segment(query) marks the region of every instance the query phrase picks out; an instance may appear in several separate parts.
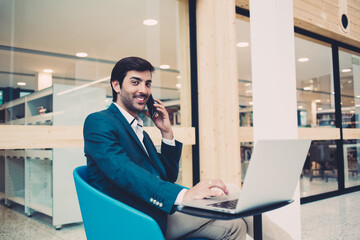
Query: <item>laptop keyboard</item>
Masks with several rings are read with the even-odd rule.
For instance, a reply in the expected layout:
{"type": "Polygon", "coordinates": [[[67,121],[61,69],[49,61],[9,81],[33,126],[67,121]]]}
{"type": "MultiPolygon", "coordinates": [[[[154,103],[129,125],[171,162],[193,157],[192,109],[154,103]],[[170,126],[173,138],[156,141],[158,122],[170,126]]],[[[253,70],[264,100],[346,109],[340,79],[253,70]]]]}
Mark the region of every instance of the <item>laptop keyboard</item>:
{"type": "Polygon", "coordinates": [[[236,209],[237,204],[238,200],[239,199],[237,199],[233,200],[226,201],[210,204],[207,205],[210,206],[221,208],[232,209],[236,209]]]}

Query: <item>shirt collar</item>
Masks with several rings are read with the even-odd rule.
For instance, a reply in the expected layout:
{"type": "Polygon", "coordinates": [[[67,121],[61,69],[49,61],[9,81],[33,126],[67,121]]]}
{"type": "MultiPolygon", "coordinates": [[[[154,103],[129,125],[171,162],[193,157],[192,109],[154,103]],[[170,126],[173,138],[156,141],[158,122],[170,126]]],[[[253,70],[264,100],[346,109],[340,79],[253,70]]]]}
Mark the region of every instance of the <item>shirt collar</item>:
{"type": "Polygon", "coordinates": [[[130,125],[134,125],[134,126],[138,125],[142,127],[143,127],[143,120],[141,118],[137,117],[135,118],[129,113],[124,109],[117,104],[118,103],[112,102],[115,104],[126,119],[130,125]]]}

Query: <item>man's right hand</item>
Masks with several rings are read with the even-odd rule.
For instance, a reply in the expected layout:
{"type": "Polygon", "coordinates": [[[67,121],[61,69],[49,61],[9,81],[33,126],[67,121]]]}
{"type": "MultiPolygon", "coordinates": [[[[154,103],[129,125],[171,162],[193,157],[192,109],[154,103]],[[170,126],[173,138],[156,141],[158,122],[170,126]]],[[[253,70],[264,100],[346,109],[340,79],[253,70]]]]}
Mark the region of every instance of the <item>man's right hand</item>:
{"type": "Polygon", "coordinates": [[[201,199],[213,197],[218,196],[226,195],[230,194],[226,186],[221,180],[217,179],[213,179],[209,180],[203,180],[190,189],[186,191],[185,195],[184,193],[183,201],[187,201],[197,199],[201,199]]]}

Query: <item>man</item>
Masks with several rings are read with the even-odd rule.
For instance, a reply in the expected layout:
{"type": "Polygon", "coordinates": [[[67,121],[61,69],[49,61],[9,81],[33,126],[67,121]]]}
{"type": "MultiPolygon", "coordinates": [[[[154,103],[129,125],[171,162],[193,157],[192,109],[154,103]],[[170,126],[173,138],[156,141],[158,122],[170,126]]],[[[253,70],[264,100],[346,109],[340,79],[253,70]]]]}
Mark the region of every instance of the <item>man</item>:
{"type": "Polygon", "coordinates": [[[87,159],[89,181],[91,185],[108,195],[149,215],[157,221],[166,239],[174,239],[182,237],[200,237],[212,239],[245,239],[247,230],[251,231],[252,227],[242,219],[230,221],[220,221],[194,217],[179,213],[173,214],[173,207],[185,200],[197,199],[228,194],[228,190],[222,181],[215,179],[202,181],[188,191],[175,184],[178,174],[179,162],[181,154],[182,144],[175,140],[168,114],[163,103],[156,98],[154,105],[157,109],[157,112],[152,120],[162,135],[161,154],[158,154],[154,145],[146,132],[142,130],[142,120],[136,115],[144,111],[146,103],[151,93],[151,89],[153,66],[146,60],[136,57],[129,57],[120,60],[115,66],[112,71],[110,82],[113,94],[113,102],[107,110],[91,114],[86,119],[84,125],[85,155],[87,159]]]}

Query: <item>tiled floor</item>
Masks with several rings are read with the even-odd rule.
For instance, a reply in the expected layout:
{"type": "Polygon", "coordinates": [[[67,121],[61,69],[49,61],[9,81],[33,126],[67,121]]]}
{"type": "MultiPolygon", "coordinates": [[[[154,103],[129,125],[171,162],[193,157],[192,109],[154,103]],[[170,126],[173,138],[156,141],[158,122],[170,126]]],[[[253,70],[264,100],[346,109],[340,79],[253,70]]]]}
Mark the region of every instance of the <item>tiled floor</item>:
{"type": "Polygon", "coordinates": [[[301,205],[302,238],[304,240],[360,240],[360,192],[356,192],[354,193],[348,194],[324,200],[301,205]]]}
{"type": "MultiPolygon", "coordinates": [[[[360,192],[356,192],[333,198],[302,205],[301,207],[302,225],[302,240],[356,240],[360,239],[360,192]]],[[[86,239],[84,229],[82,224],[72,224],[64,226],[61,230],[56,230],[52,227],[50,218],[41,214],[35,213],[32,217],[28,217],[24,214],[21,206],[16,205],[11,209],[7,208],[2,201],[0,204],[0,240],[48,240],[70,240],[74,239],[79,240],[86,239]]]]}

